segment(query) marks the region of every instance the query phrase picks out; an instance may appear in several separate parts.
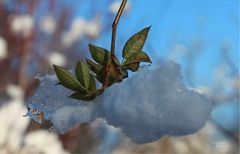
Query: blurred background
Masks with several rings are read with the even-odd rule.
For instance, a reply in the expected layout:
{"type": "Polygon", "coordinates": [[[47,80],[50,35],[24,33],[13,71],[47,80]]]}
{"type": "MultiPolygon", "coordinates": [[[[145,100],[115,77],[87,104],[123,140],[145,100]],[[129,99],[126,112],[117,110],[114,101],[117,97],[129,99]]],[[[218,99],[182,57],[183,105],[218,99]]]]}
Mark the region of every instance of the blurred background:
{"type": "Polygon", "coordinates": [[[189,87],[207,95],[213,101],[213,109],[211,118],[203,129],[194,134],[182,137],[165,137],[153,143],[137,145],[121,134],[119,130],[107,125],[100,118],[90,124],[84,124],[74,127],[65,134],[60,135],[48,131],[52,124],[45,122],[42,126],[26,118],[22,117],[27,111],[25,104],[26,99],[33,94],[39,82],[33,78],[39,74],[53,74],[52,64],[60,65],[70,69],[74,67],[77,61],[89,56],[88,49],[88,42],[110,49],[111,33],[111,26],[121,1],[117,0],[0,0],[0,154],[11,153],[17,154],[40,153],[132,153],[179,153],[183,154],[190,153],[239,153],[239,89],[240,85],[239,62],[239,30],[240,26],[239,17],[239,0],[185,0],[181,1],[175,0],[129,0],[118,26],[116,43],[117,55],[121,58],[121,50],[126,40],[132,35],[146,26],[152,25],[144,50],[149,54],[154,63],[161,63],[167,60],[172,60],[181,64],[185,83],[189,87]]]}

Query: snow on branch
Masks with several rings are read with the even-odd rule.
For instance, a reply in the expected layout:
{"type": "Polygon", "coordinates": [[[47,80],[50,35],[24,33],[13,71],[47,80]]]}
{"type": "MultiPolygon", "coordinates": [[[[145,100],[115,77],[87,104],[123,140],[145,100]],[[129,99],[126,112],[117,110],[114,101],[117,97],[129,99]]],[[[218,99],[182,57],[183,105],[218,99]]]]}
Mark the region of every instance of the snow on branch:
{"type": "Polygon", "coordinates": [[[72,92],[60,85],[55,85],[58,81],[55,75],[47,75],[42,77],[38,77],[40,84],[35,93],[28,101],[29,112],[27,114],[33,119],[39,122],[43,119],[52,121],[54,130],[59,133],[64,133],[70,128],[79,123],[90,122],[97,118],[104,118],[108,124],[121,129],[123,133],[137,143],[148,143],[160,139],[163,135],[180,136],[194,133],[203,127],[210,116],[211,110],[211,102],[203,95],[192,90],[187,89],[183,82],[180,70],[180,65],[173,62],[166,62],[160,65],[153,65],[143,69],[130,78],[126,79],[122,82],[111,86],[102,94],[98,96],[92,101],[87,101],[76,100],[68,97],[72,92]]]}

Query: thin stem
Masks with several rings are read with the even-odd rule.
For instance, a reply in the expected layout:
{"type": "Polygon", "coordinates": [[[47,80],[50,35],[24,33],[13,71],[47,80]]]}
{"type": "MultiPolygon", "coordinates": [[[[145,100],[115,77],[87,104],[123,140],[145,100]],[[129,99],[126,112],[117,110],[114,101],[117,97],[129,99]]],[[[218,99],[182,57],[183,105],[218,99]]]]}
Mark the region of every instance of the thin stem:
{"type": "Polygon", "coordinates": [[[127,1],[128,0],[123,0],[118,11],[114,21],[112,25],[112,33],[111,48],[111,57],[110,57],[111,59],[107,64],[105,72],[105,78],[103,86],[103,90],[104,89],[108,87],[108,82],[109,74],[111,66],[114,61],[115,57],[115,46],[116,34],[117,26],[119,22],[121,16],[126,5],[127,1]]]}
{"type": "Polygon", "coordinates": [[[112,34],[111,49],[111,54],[114,55],[115,55],[115,47],[116,33],[118,23],[122,14],[124,9],[127,2],[127,0],[123,0],[118,11],[114,21],[112,25],[112,34]]]}

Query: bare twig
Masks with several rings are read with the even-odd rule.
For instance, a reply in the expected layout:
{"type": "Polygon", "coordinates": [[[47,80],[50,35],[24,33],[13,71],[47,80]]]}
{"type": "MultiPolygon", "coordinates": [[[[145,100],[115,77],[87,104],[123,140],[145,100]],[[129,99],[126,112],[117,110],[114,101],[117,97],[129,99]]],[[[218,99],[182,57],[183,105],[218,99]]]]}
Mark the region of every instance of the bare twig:
{"type": "Polygon", "coordinates": [[[111,49],[111,54],[114,55],[115,55],[115,46],[116,32],[118,23],[122,14],[124,9],[127,2],[127,0],[123,0],[119,9],[116,16],[114,21],[112,25],[112,34],[111,49]]]}
{"type": "Polygon", "coordinates": [[[108,80],[110,72],[111,65],[114,65],[115,53],[115,48],[116,32],[118,23],[125,7],[127,2],[127,0],[123,0],[118,11],[114,21],[112,25],[112,33],[111,48],[111,53],[110,58],[111,58],[107,64],[105,72],[105,78],[103,86],[103,90],[104,89],[108,87],[108,80]]]}

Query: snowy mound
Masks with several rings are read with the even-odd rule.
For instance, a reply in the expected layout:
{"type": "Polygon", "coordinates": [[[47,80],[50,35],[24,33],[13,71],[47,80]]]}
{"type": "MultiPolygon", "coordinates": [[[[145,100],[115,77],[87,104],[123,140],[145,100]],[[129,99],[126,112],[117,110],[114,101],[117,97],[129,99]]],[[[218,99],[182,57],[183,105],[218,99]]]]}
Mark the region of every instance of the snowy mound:
{"type": "MultiPolygon", "coordinates": [[[[63,133],[78,123],[90,122],[99,117],[105,119],[107,123],[121,129],[123,133],[137,143],[148,143],[159,139],[164,135],[179,136],[193,133],[202,128],[210,116],[211,108],[211,103],[206,97],[194,91],[188,90],[183,83],[180,71],[180,66],[172,62],[168,62],[162,65],[152,66],[144,69],[135,74],[134,76],[110,87],[101,95],[91,102],[86,102],[74,100],[70,98],[67,98],[72,92],[59,85],[55,86],[57,80],[55,76],[40,77],[40,85],[36,91],[36,94],[29,99],[29,108],[37,109],[44,112],[44,118],[52,121],[55,130],[60,133],[63,133]]],[[[36,117],[30,113],[27,114],[36,120],[36,117]]]]}

